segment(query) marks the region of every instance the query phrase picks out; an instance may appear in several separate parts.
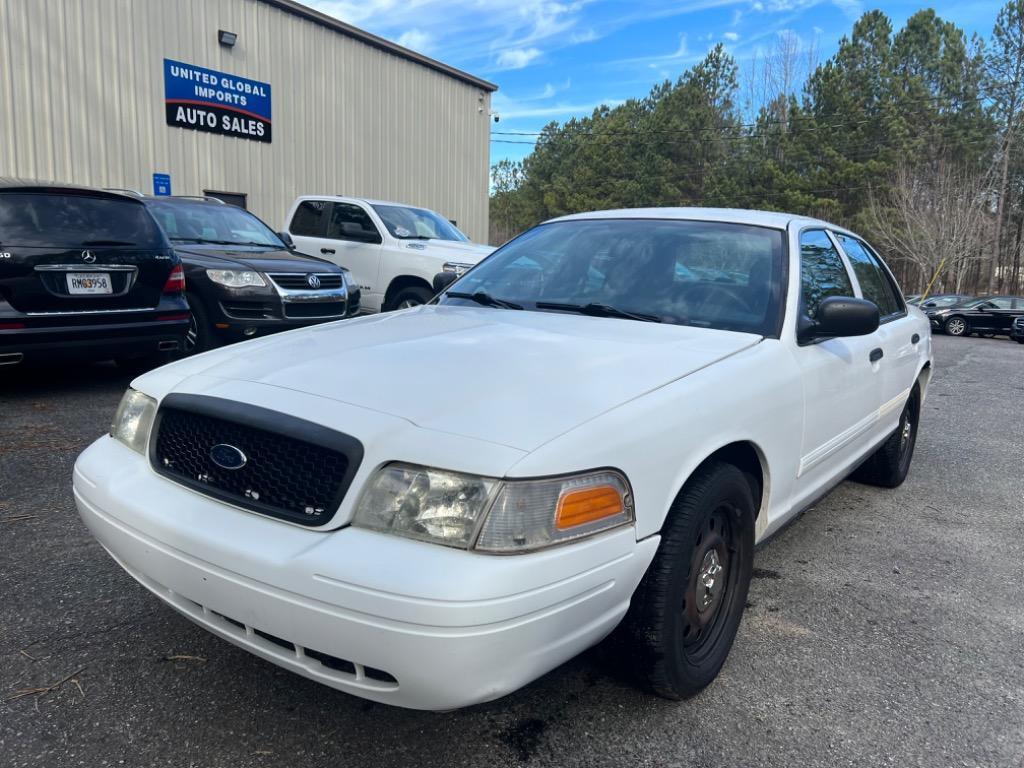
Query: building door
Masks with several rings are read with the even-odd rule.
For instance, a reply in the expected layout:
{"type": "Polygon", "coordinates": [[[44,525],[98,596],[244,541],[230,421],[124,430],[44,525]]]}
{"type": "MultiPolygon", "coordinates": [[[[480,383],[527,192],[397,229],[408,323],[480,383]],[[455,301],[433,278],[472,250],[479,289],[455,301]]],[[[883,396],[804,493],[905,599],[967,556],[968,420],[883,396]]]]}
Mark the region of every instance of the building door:
{"type": "Polygon", "coordinates": [[[247,210],[247,193],[241,193],[225,192],[209,190],[204,190],[203,194],[208,197],[216,198],[228,204],[236,206],[247,210]]]}

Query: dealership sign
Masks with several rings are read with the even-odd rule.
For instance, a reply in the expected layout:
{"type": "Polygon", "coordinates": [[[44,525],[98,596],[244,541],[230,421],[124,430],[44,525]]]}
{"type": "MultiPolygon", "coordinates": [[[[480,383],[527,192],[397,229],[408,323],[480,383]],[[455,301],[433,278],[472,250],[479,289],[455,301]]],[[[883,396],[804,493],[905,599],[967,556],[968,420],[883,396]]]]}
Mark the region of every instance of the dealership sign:
{"type": "Polygon", "coordinates": [[[266,142],[271,142],[271,88],[268,84],[164,58],[165,107],[167,124],[180,127],[266,142]]]}

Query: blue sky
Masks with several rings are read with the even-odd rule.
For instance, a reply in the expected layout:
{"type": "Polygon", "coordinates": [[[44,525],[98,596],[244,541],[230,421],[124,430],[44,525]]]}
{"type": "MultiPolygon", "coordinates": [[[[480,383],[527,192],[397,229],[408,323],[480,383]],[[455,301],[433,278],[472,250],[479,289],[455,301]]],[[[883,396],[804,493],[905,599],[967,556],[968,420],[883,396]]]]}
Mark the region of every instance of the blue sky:
{"type": "MultiPolygon", "coordinates": [[[[742,77],[784,36],[821,61],[831,55],[856,18],[867,9],[881,8],[898,28],[906,18],[927,5],[917,2],[864,3],[860,0],[689,0],[685,2],[657,2],[644,0],[305,0],[309,5],[362,28],[496,83],[500,89],[493,99],[493,109],[501,115],[500,123],[492,126],[491,161],[522,158],[531,151],[533,137],[505,133],[536,132],[550,121],[588,115],[599,104],[613,105],[631,97],[643,97],[659,80],[673,79],[704,56],[711,46],[721,41],[740,62],[742,77]]],[[[981,0],[977,2],[940,2],[932,5],[942,17],[987,38],[1003,0],[981,0]]]]}

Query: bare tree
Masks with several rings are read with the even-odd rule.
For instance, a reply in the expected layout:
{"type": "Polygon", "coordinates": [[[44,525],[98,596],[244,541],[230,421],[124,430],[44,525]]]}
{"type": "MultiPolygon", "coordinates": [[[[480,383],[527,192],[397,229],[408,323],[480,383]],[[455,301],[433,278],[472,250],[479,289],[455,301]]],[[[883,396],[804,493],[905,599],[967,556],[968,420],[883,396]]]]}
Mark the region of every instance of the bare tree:
{"type": "Polygon", "coordinates": [[[923,287],[941,271],[947,286],[958,291],[974,287],[973,283],[983,281],[979,262],[985,258],[983,245],[991,214],[991,172],[978,172],[947,162],[915,167],[902,165],[897,168],[891,185],[884,193],[870,193],[867,213],[874,240],[890,257],[916,272],[923,287]]]}

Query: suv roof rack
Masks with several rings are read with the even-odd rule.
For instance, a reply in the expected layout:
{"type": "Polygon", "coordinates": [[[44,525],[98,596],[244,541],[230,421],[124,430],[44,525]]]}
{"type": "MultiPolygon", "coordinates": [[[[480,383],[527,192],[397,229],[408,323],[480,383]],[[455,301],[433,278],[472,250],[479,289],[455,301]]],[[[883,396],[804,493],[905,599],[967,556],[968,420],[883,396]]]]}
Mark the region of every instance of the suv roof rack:
{"type": "Polygon", "coordinates": [[[116,192],[126,194],[140,198],[144,197],[143,193],[137,190],[129,188],[102,188],[106,191],[116,192]]]}
{"type": "Polygon", "coordinates": [[[227,205],[224,201],[215,197],[203,195],[171,195],[170,197],[177,199],[191,199],[215,202],[222,205],[227,205]]]}

